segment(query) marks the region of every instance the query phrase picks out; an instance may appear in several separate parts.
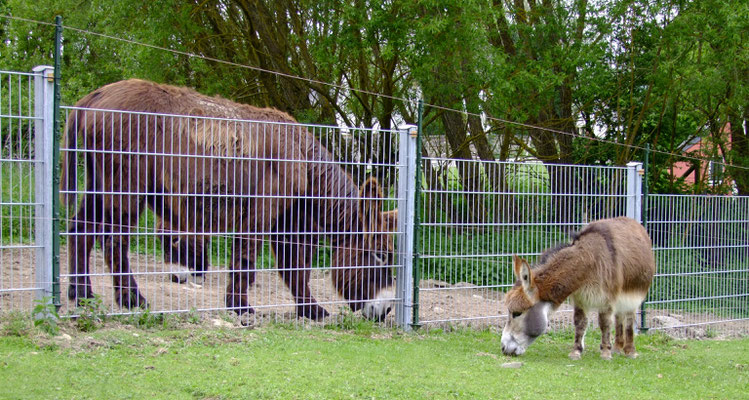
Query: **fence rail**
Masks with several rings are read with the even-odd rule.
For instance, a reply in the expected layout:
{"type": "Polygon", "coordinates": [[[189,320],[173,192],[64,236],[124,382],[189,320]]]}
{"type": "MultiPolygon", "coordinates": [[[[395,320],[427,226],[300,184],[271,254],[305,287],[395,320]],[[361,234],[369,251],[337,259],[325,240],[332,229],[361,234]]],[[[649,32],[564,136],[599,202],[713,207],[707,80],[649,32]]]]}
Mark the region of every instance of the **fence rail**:
{"type": "MultiPolygon", "coordinates": [[[[748,333],[749,324],[749,198],[733,196],[648,195],[642,193],[642,165],[612,166],[549,165],[537,162],[506,162],[427,157],[417,166],[417,127],[408,126],[395,130],[363,129],[229,118],[62,107],[69,128],[80,135],[75,147],[63,143],[60,155],[74,163],[77,186],[64,188],[60,195],[87,199],[61,211],[60,276],[52,271],[51,209],[52,143],[50,67],[27,73],[0,72],[0,192],[0,312],[31,309],[33,300],[55,295],[53,283],[60,280],[62,315],[77,314],[76,298],[69,300],[66,291],[88,281],[108,314],[140,313],[122,304],[123,282],[135,282],[152,312],[227,311],[237,307],[227,302],[235,279],[253,279],[247,299],[254,309],[250,322],[296,320],[301,312],[319,306],[326,310],[323,321],[347,316],[373,301],[370,285],[388,287],[377,300],[390,302],[394,310],[384,322],[408,328],[415,321],[429,328],[446,324],[501,325],[506,317],[502,295],[514,282],[510,258],[515,254],[533,259],[547,248],[569,240],[569,235],[593,220],[625,215],[645,222],[654,244],[657,266],[656,278],[640,314],[640,327],[698,335],[748,333]],[[289,151],[258,152],[259,146],[273,138],[289,144],[301,138],[317,150],[293,157],[289,151]],[[381,212],[398,208],[397,221],[390,212],[380,221],[392,224],[368,226],[359,219],[368,203],[381,212]],[[283,189],[297,169],[305,171],[309,183],[300,192],[283,189]],[[122,218],[100,214],[101,204],[114,204],[137,213],[122,218]],[[341,276],[354,272],[378,281],[342,287],[341,276]],[[383,195],[359,190],[369,176],[379,179],[383,195]],[[378,237],[384,253],[362,239],[378,237]],[[346,184],[328,191],[335,178],[346,184]],[[84,262],[92,245],[90,263],[84,262]]],[[[571,326],[571,306],[564,305],[551,323],[556,327],[571,326]]]]}

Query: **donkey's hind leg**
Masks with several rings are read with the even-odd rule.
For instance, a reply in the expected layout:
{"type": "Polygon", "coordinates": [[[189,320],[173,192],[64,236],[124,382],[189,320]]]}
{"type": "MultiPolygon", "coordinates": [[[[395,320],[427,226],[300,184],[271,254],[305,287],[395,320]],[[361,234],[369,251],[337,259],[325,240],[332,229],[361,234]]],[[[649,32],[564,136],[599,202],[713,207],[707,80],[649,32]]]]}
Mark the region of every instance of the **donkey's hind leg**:
{"type": "Polygon", "coordinates": [[[624,343],[623,352],[627,357],[632,358],[636,358],[638,355],[635,348],[634,341],[634,334],[635,314],[633,310],[624,314],[624,319],[623,326],[624,330],[623,334],[624,338],[624,343]]]}
{"type": "Polygon", "coordinates": [[[147,307],[146,299],[140,294],[136,281],[130,272],[128,252],[130,240],[129,234],[132,227],[136,225],[140,213],[144,206],[144,199],[133,196],[119,198],[111,204],[104,216],[104,224],[103,247],[105,261],[110,268],[112,275],[115,298],[119,305],[126,308],[147,307]]]}
{"type": "Polygon", "coordinates": [[[599,320],[599,324],[601,331],[601,345],[600,349],[602,358],[608,360],[612,359],[611,344],[611,333],[612,311],[611,307],[600,310],[598,316],[599,320]]]}
{"type": "Polygon", "coordinates": [[[624,347],[625,343],[624,336],[624,326],[623,324],[625,319],[623,315],[618,312],[615,316],[615,339],[614,343],[613,352],[619,354],[624,354],[624,347]]]}
{"type": "Polygon", "coordinates": [[[569,354],[569,357],[574,360],[580,360],[584,347],[584,339],[588,324],[588,319],[585,310],[576,305],[574,309],[574,317],[575,335],[573,349],[569,354]]]}
{"type": "Polygon", "coordinates": [[[68,289],[68,298],[79,306],[82,299],[94,298],[89,273],[89,258],[97,236],[101,233],[102,211],[102,198],[100,194],[94,193],[86,193],[72,221],[68,230],[70,237],[68,241],[68,247],[70,282],[68,289]]]}

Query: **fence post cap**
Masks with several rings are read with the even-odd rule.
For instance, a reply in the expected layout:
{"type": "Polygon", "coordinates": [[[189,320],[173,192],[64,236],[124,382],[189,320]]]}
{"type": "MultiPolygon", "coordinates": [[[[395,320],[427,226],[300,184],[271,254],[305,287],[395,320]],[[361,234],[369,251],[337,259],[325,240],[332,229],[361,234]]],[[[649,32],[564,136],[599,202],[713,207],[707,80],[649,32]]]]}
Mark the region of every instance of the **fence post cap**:
{"type": "Polygon", "coordinates": [[[48,69],[54,69],[54,67],[46,65],[37,65],[39,66],[35,66],[32,70],[32,72],[38,73],[48,69]]]}
{"type": "Polygon", "coordinates": [[[409,135],[413,137],[416,137],[418,133],[418,128],[416,125],[410,124],[404,124],[399,126],[399,130],[404,131],[404,130],[408,131],[409,135]]]}

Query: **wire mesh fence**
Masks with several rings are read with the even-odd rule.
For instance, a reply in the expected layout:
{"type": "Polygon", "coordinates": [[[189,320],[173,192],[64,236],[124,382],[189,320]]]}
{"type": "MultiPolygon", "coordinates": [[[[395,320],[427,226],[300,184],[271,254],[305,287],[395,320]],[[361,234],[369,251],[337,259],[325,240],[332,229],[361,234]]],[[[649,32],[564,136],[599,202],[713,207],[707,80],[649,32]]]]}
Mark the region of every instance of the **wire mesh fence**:
{"type": "Polygon", "coordinates": [[[35,195],[35,181],[38,165],[42,162],[36,158],[35,147],[35,123],[34,74],[0,71],[0,237],[0,306],[0,310],[21,309],[30,309],[34,293],[39,287],[35,274],[29,266],[34,265],[37,249],[35,223],[36,209],[41,206],[35,195]]]}
{"type": "MultiPolygon", "coordinates": [[[[591,220],[626,215],[628,198],[626,186],[628,167],[551,165],[534,162],[519,163],[431,158],[426,160],[426,187],[423,192],[423,207],[421,241],[420,321],[428,326],[455,323],[475,325],[498,325],[507,315],[501,301],[504,294],[515,281],[512,269],[512,255],[516,254],[532,261],[544,250],[557,244],[569,242],[569,235],[591,220]]],[[[572,318],[566,305],[554,321],[556,325],[567,325],[572,318]]]]}
{"type": "MultiPolygon", "coordinates": [[[[446,324],[501,325],[504,320],[503,294],[513,283],[512,254],[534,260],[543,250],[569,240],[570,234],[597,219],[626,215],[645,222],[652,238],[657,262],[657,275],[637,324],[642,327],[677,332],[685,335],[738,334],[749,332],[749,198],[734,196],[649,195],[640,194],[641,165],[634,163],[625,167],[544,164],[540,162],[501,162],[430,157],[422,160],[422,195],[416,197],[415,130],[360,129],[299,124],[283,113],[249,107],[189,92],[196,101],[173,111],[134,112],[117,103],[123,96],[109,97],[110,102],[62,107],[69,138],[62,145],[62,198],[68,201],[60,220],[61,314],[75,316],[86,303],[113,315],[150,312],[235,311],[245,314],[245,322],[339,320],[355,313],[408,327],[411,315],[428,328],[446,324]],[[420,199],[418,216],[412,212],[416,198],[420,199]],[[413,235],[421,237],[414,249],[413,235]]],[[[32,309],[34,299],[51,294],[54,278],[51,271],[50,148],[48,67],[31,74],[0,72],[0,179],[0,312],[32,309]]],[[[551,323],[557,328],[571,325],[571,306],[563,305],[551,323]]]]}
{"type": "Polygon", "coordinates": [[[648,228],[653,241],[658,270],[646,303],[646,312],[652,329],[680,329],[685,336],[707,336],[725,333],[746,333],[749,323],[749,198],[733,196],[700,196],[650,195],[648,199],[648,228]]]}
{"type": "Polygon", "coordinates": [[[68,300],[63,303],[63,312],[73,312],[82,299],[98,296],[110,313],[131,313],[146,305],[154,312],[231,310],[248,315],[254,324],[262,320],[282,321],[302,317],[320,321],[360,310],[367,318],[384,319],[396,301],[392,271],[398,269],[393,240],[398,215],[391,211],[397,206],[398,148],[399,131],[336,128],[278,122],[287,116],[278,113],[263,121],[241,119],[246,108],[235,110],[239,118],[215,118],[66,107],[69,135],[76,133],[80,137],[62,149],[69,171],[63,178],[71,182],[60,194],[78,209],[69,213],[60,264],[71,266],[61,277],[62,287],[69,287],[68,300]]]}

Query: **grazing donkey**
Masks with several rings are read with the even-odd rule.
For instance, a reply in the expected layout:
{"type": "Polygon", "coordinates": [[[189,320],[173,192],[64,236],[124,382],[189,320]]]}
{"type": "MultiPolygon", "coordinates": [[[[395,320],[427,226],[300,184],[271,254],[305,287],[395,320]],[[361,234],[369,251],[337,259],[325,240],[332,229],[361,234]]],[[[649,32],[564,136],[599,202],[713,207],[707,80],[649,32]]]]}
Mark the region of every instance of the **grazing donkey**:
{"type": "Polygon", "coordinates": [[[510,355],[522,355],[533,341],[547,330],[549,314],[557,309],[570,296],[574,303],[575,337],[570,359],[580,359],[583,350],[585,333],[588,325],[587,311],[598,310],[600,327],[602,332],[601,358],[611,359],[611,316],[615,316],[615,333],[614,352],[622,353],[632,358],[637,356],[633,340],[634,334],[635,311],[645,298],[655,272],[655,262],[650,239],[645,229],[637,221],[624,217],[595,221],[576,234],[572,234],[572,243],[561,245],[546,251],[539,258],[538,264],[532,269],[524,259],[514,256],[514,272],[518,280],[504,298],[510,317],[502,332],[501,344],[503,353],[510,355]]]}
{"type": "Polygon", "coordinates": [[[145,207],[150,207],[158,216],[166,261],[179,263],[200,271],[207,267],[206,249],[210,235],[234,232],[232,269],[226,291],[226,306],[240,314],[254,312],[246,292],[255,279],[255,259],[263,240],[269,238],[279,272],[297,302],[297,315],[320,320],[329,313],[317,303],[309,287],[311,261],[320,240],[327,239],[333,247],[331,278],[337,290],[355,311],[361,309],[364,316],[381,321],[392,308],[394,276],[391,268],[394,256],[393,240],[389,232],[397,218],[397,212],[383,212],[382,191],[374,178],[359,187],[318,140],[290,116],[280,111],[238,104],[222,98],[204,96],[192,90],[133,79],[102,86],[79,101],[67,120],[67,149],[63,163],[61,185],[67,205],[77,205],[77,153],[85,154],[87,190],[69,226],[69,265],[71,276],[68,297],[76,302],[93,296],[89,274],[89,257],[96,240],[101,241],[106,263],[111,269],[116,302],[123,307],[145,306],[146,302],[130,272],[128,255],[130,235],[145,207]]]}

